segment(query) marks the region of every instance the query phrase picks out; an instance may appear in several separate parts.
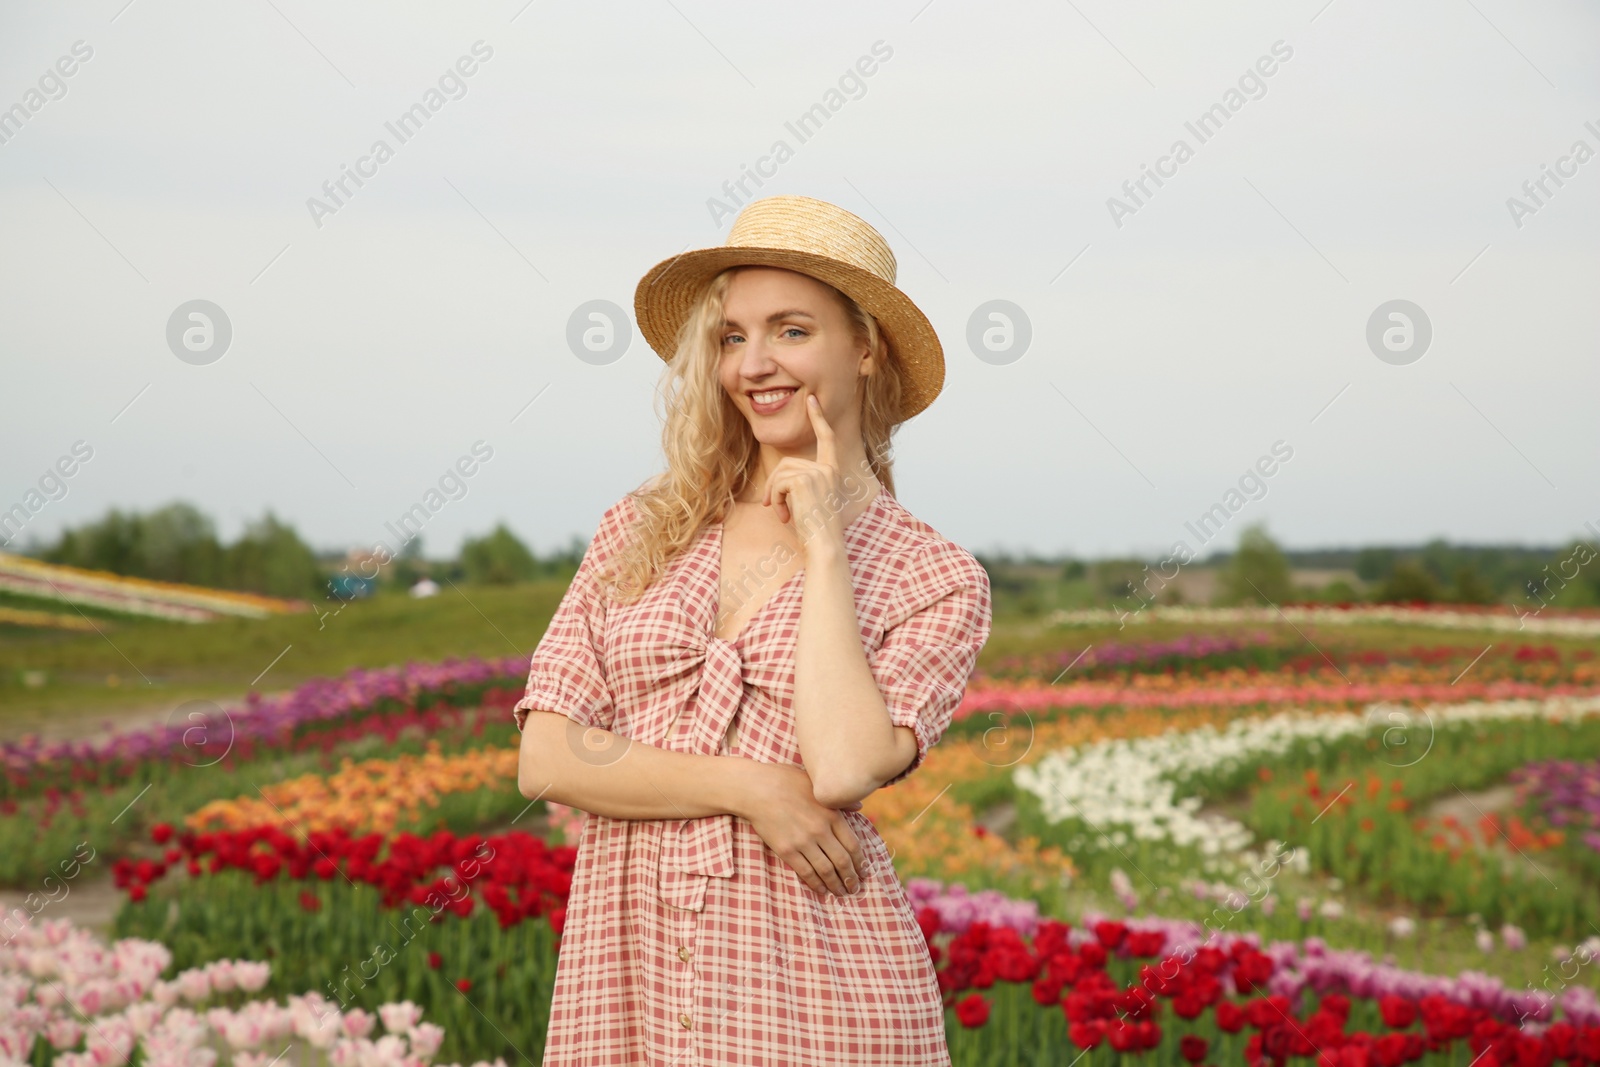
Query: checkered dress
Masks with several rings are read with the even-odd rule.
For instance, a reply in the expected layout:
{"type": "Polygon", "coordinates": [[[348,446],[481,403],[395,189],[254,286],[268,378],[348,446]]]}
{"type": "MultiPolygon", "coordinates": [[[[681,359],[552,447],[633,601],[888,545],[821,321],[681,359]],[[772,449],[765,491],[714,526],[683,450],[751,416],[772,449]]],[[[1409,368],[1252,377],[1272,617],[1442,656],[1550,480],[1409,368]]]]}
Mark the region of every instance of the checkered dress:
{"type": "MultiPolygon", "coordinates": [[[[752,1065],[948,1065],[943,1006],[930,956],[884,842],[865,814],[842,813],[863,847],[867,876],[860,892],[846,898],[814,891],[764,843],[748,821],[734,816],[649,820],[585,816],[561,942],[544,1061],[545,1067],[752,1065]]],[[[514,706],[519,730],[532,709],[548,710],[665,750],[800,765],[793,715],[794,660],[805,571],[798,571],[765,602],[732,642],[713,636],[719,604],[721,524],[709,524],[634,604],[609,603],[593,578],[622,543],[635,513],[631,493],[609,508],[532,660],[525,697],[514,706]]],[[[987,573],[974,557],[910,514],[883,488],[845,531],[863,650],[895,724],[913,728],[917,742],[916,769],[951,721],[992,621],[987,573]]]]}

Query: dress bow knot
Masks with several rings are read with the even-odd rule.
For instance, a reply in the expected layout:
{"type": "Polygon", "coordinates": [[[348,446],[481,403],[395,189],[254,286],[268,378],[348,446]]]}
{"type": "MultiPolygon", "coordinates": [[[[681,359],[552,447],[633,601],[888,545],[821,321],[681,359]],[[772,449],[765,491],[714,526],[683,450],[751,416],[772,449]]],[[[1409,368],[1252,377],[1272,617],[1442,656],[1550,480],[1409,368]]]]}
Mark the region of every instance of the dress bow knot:
{"type": "MultiPolygon", "coordinates": [[[[728,730],[742,702],[744,686],[744,662],[735,643],[712,635],[695,633],[690,643],[681,647],[682,654],[665,666],[668,674],[681,674],[700,670],[700,681],[693,703],[687,703],[669,726],[660,747],[673,751],[706,755],[719,755],[728,730]]],[[[723,814],[708,817],[661,820],[662,833],[657,878],[658,894],[663,903],[682,909],[701,911],[710,877],[728,878],[734,874],[733,815],[723,814]]]]}

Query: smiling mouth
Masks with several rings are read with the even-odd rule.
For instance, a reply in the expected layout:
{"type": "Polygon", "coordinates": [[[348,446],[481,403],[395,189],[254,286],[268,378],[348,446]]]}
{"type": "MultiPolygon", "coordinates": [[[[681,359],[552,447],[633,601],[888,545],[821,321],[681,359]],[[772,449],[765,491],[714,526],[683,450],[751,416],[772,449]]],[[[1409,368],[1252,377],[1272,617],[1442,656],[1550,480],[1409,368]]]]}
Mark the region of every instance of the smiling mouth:
{"type": "Polygon", "coordinates": [[[752,393],[748,394],[753,404],[760,406],[769,406],[786,399],[794,393],[798,391],[798,387],[785,388],[752,393]]]}

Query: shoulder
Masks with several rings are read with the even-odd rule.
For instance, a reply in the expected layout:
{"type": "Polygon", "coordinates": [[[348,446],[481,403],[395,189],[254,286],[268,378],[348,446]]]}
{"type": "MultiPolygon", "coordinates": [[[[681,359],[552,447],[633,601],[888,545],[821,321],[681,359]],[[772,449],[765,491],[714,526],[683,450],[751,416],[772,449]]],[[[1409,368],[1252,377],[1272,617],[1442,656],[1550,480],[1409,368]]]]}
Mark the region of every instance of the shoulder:
{"type": "Polygon", "coordinates": [[[620,497],[601,514],[592,543],[596,554],[602,558],[611,556],[627,542],[631,528],[641,514],[635,499],[645,486],[641,486],[620,497]]]}
{"type": "Polygon", "coordinates": [[[896,599],[904,607],[914,608],[962,589],[971,590],[986,608],[990,597],[990,579],[981,562],[967,549],[946,537],[891,498],[887,511],[882,561],[897,572],[896,599]]]}

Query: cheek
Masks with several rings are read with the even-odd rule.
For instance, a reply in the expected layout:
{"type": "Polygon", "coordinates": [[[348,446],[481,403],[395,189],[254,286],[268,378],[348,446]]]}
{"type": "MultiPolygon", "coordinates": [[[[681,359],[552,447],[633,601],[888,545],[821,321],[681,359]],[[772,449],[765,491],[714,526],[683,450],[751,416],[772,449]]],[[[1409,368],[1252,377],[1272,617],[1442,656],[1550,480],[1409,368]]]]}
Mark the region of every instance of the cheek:
{"type": "Polygon", "coordinates": [[[725,357],[719,362],[717,371],[719,384],[725,392],[736,393],[739,389],[739,370],[737,360],[725,357]]]}

